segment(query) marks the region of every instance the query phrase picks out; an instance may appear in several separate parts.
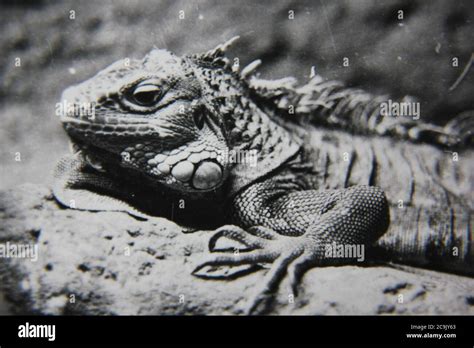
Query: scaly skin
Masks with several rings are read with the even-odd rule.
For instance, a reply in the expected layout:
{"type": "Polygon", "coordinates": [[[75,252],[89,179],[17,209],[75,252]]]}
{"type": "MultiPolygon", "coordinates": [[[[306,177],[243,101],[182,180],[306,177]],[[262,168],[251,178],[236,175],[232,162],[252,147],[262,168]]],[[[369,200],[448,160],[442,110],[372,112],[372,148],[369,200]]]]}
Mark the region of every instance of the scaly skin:
{"type": "MultiPolygon", "coordinates": [[[[79,107],[92,103],[93,114],[84,114],[73,108],[64,112],[60,119],[74,146],[74,155],[62,160],[56,170],[55,198],[63,204],[74,209],[123,211],[144,219],[151,215],[168,215],[164,212],[178,197],[185,197],[189,203],[187,213],[177,219],[180,223],[197,223],[198,217],[221,226],[210,241],[211,252],[216,252],[215,243],[223,237],[238,241],[246,247],[237,255],[226,253],[213,253],[195,269],[195,274],[207,266],[272,263],[264,284],[250,304],[249,313],[261,312],[285,275],[289,276],[295,294],[300,277],[308,268],[334,262],[324,256],[327,244],[371,246],[387,229],[390,221],[388,204],[382,189],[363,185],[331,190],[320,190],[305,179],[312,173],[301,141],[277,120],[288,103],[296,105],[300,114],[319,113],[319,82],[313,79],[313,89],[309,97],[307,91],[297,91],[292,83],[269,84],[254,78],[249,81],[231,68],[223,54],[230,42],[203,54],[179,57],[163,50],[154,50],[142,60],[119,61],[83,83],[69,88],[63,94],[63,102],[79,107]],[[230,161],[226,154],[233,151],[257,154],[257,166],[230,161]],[[222,219],[218,210],[207,207],[208,203],[223,211],[222,219]],[[317,102],[307,104],[310,97],[317,102]]],[[[417,140],[414,132],[400,131],[415,128],[413,124],[366,128],[361,132],[394,135],[417,140]],[[381,133],[382,128],[398,131],[381,133]]],[[[452,143],[453,139],[439,127],[425,126],[422,130],[436,134],[436,142],[452,143]]],[[[359,132],[364,125],[349,118],[359,132]]],[[[363,105],[373,104],[374,99],[362,99],[363,105]]]]}

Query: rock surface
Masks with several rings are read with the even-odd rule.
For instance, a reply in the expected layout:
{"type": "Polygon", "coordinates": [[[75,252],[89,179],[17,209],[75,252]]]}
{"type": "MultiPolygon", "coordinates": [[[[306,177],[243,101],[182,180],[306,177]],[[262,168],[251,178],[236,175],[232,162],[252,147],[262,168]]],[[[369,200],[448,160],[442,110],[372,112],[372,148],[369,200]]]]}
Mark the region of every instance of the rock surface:
{"type": "MultiPolygon", "coordinates": [[[[165,219],[157,218],[152,221],[139,221],[123,213],[107,212],[95,213],[63,209],[57,205],[47,187],[27,184],[18,188],[0,192],[0,243],[38,243],[38,260],[7,258],[0,259],[1,284],[12,312],[26,314],[140,314],[242,314],[256,285],[262,282],[265,271],[260,270],[232,280],[207,280],[196,278],[190,274],[197,262],[206,255],[210,230],[187,233],[179,226],[165,219]]],[[[342,314],[474,314],[474,279],[419,269],[413,273],[386,267],[368,267],[343,266],[312,269],[303,278],[301,294],[291,304],[287,280],[282,284],[271,314],[303,314],[307,315],[342,314]]]]}

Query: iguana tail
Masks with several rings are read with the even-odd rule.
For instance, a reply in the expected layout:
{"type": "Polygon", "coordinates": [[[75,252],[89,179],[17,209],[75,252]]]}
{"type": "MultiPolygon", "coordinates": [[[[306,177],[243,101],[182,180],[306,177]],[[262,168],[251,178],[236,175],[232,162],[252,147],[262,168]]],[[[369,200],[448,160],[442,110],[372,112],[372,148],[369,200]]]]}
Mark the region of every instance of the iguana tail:
{"type": "Polygon", "coordinates": [[[392,206],[390,211],[391,223],[388,231],[376,242],[372,251],[374,259],[390,261],[398,264],[402,264],[471,276],[474,276],[474,246],[472,242],[474,235],[472,227],[473,221],[472,211],[464,207],[454,206],[449,208],[441,207],[417,207],[407,206],[402,209],[392,206]]]}

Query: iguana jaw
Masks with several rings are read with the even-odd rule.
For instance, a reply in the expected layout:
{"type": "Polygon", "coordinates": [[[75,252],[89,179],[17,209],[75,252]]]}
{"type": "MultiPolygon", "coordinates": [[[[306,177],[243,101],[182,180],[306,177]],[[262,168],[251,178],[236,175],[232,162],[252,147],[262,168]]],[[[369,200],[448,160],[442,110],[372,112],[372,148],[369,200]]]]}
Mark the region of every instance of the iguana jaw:
{"type": "MultiPolygon", "coordinates": [[[[185,160],[180,161],[171,167],[169,174],[160,173],[159,175],[151,174],[142,171],[138,168],[128,165],[117,165],[120,161],[120,156],[109,152],[102,149],[73,140],[71,143],[71,152],[80,157],[84,163],[96,171],[104,173],[108,175],[131,178],[141,185],[148,185],[152,189],[167,188],[165,189],[180,192],[184,195],[191,194],[206,194],[219,190],[226,180],[229,174],[220,162],[222,160],[216,152],[212,153],[205,151],[198,153],[191,154],[191,159],[196,159],[200,155],[202,159],[196,163],[191,163],[185,160]],[[186,176],[190,177],[187,181],[183,181],[186,176]]],[[[180,156],[180,152],[174,152],[176,156],[180,156]]],[[[165,160],[160,163],[170,162],[165,160]]],[[[172,154],[167,158],[173,158],[172,154]]]]}
{"type": "Polygon", "coordinates": [[[61,120],[74,145],[75,152],[80,152],[84,160],[91,167],[99,171],[118,171],[122,168],[144,178],[145,182],[153,186],[165,186],[170,189],[185,193],[204,193],[217,190],[225,181],[229,174],[230,167],[225,155],[228,151],[228,147],[222,136],[215,135],[218,125],[214,124],[212,120],[206,119],[201,126],[202,135],[181,145],[169,143],[157,136],[152,136],[152,130],[148,136],[142,136],[140,132],[134,132],[134,125],[128,125],[127,131],[123,130],[119,136],[114,136],[113,126],[96,122],[88,122],[87,120],[64,116],[61,120]],[[135,137],[130,133],[136,133],[135,137]]]}

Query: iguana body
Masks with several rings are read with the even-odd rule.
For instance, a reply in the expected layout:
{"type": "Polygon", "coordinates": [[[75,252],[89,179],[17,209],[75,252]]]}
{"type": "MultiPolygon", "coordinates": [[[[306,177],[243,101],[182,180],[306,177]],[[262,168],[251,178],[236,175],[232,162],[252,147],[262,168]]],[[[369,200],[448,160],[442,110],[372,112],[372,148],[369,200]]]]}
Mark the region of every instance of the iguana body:
{"type": "MultiPolygon", "coordinates": [[[[336,85],[326,85],[316,77],[304,88],[297,89],[291,79],[272,84],[255,78],[247,80],[248,70],[240,74],[232,70],[223,54],[229,42],[203,54],[179,57],[163,50],[154,50],[142,60],[119,61],[87,81],[64,92],[62,101],[78,106],[63,113],[61,120],[75,148],[75,154],[62,160],[56,171],[55,197],[66,206],[78,209],[124,211],[144,219],[151,215],[165,216],[184,223],[198,225],[201,221],[221,225],[210,241],[211,252],[220,236],[236,240],[247,247],[242,252],[213,254],[197,268],[196,272],[206,266],[272,263],[264,285],[250,308],[255,309],[267,295],[273,292],[284,275],[288,274],[295,291],[300,276],[310,267],[337,262],[324,256],[326,245],[373,245],[387,230],[390,223],[390,204],[378,184],[401,189],[400,195],[390,193],[391,204],[403,199],[406,208],[429,214],[428,219],[416,223],[432,225],[431,215],[448,207],[465,222],[469,237],[472,203],[465,191],[447,188],[444,183],[471,185],[470,168],[453,168],[453,172],[461,175],[436,180],[426,195],[405,187],[421,188],[428,179],[415,175],[411,178],[401,177],[401,184],[393,184],[385,172],[404,165],[413,166],[437,163],[450,155],[432,146],[424,145],[431,157],[427,161],[410,155],[409,145],[391,145],[390,140],[372,137],[382,148],[375,147],[370,143],[348,145],[346,152],[334,130],[328,130],[317,142],[318,148],[311,152],[296,126],[283,124],[290,104],[299,115],[314,115],[312,122],[326,126],[347,127],[358,133],[386,135],[414,140],[430,140],[440,145],[463,144],[465,130],[456,122],[444,128],[418,123],[378,119],[374,111],[379,100],[361,92],[344,94],[336,85]],[[256,167],[244,161],[235,163],[226,155],[230,152],[257,155],[256,167]],[[93,114],[77,113],[80,105],[92,105],[93,114]],[[186,209],[178,212],[174,207],[179,199],[185,199],[186,209]],[[349,105],[359,113],[341,112],[349,105]]],[[[451,244],[470,249],[457,231],[451,231],[451,244]]],[[[391,214],[401,220],[400,214],[395,211],[391,214]]]]}

